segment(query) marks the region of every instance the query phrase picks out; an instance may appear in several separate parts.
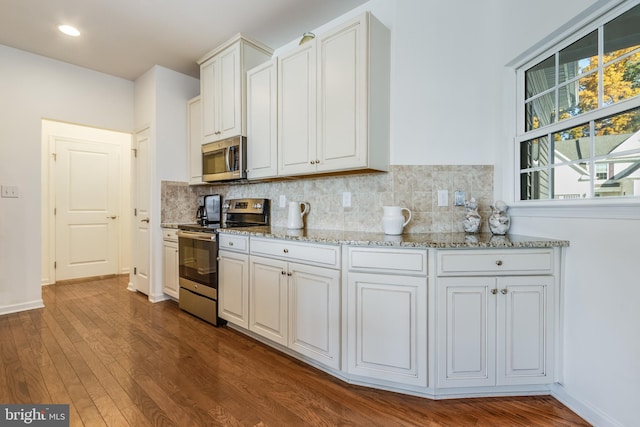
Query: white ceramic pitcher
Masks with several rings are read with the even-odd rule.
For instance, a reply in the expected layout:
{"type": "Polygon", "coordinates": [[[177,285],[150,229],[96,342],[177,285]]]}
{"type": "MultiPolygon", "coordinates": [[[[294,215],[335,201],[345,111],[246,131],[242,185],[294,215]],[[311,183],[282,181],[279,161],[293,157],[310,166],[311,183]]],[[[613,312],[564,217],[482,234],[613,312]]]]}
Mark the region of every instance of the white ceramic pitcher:
{"type": "Polygon", "coordinates": [[[398,235],[402,234],[404,226],[406,226],[410,221],[412,217],[412,212],[407,208],[396,206],[383,206],[383,216],[382,220],[384,233],[388,235],[398,235]],[[403,211],[407,211],[408,217],[405,222],[405,216],[403,215],[403,211]]]}
{"type": "Polygon", "coordinates": [[[309,212],[310,206],[308,202],[290,201],[288,207],[288,215],[287,228],[292,229],[302,229],[304,226],[303,221],[303,217],[309,212]]]}

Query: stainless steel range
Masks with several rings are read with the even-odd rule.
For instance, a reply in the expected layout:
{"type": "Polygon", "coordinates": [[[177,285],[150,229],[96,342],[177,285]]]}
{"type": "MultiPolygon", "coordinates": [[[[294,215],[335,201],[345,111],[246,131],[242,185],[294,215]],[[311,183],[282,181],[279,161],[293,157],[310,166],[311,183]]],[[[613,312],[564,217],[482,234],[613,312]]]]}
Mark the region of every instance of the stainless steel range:
{"type": "Polygon", "coordinates": [[[235,199],[227,200],[220,209],[221,199],[219,195],[207,196],[212,207],[211,211],[207,213],[207,221],[203,224],[190,224],[180,225],[178,233],[179,243],[179,308],[215,325],[220,325],[224,321],[218,318],[217,310],[218,288],[217,261],[218,246],[216,229],[224,228],[270,225],[270,204],[269,199],[235,199]]]}

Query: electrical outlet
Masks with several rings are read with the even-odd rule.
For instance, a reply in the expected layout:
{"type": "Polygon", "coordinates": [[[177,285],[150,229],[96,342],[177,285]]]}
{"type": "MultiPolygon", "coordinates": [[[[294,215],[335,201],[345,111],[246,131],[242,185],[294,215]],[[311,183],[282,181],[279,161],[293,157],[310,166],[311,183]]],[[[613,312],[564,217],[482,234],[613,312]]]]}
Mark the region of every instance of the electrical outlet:
{"type": "Polygon", "coordinates": [[[343,207],[351,207],[351,192],[343,192],[343,198],[342,203],[343,207]]]}
{"type": "Polygon", "coordinates": [[[286,196],[284,195],[280,195],[279,198],[279,207],[281,208],[285,208],[286,206],[286,196]]]}
{"type": "Polygon", "coordinates": [[[448,206],[448,191],[446,190],[438,190],[437,194],[438,198],[438,206],[441,207],[448,206]]]}
{"type": "Polygon", "coordinates": [[[3,198],[18,198],[19,196],[19,191],[17,186],[8,186],[2,185],[0,191],[2,199],[3,198]]]}
{"type": "Polygon", "coordinates": [[[459,190],[454,192],[454,205],[457,206],[464,206],[465,204],[465,191],[459,190]]]}

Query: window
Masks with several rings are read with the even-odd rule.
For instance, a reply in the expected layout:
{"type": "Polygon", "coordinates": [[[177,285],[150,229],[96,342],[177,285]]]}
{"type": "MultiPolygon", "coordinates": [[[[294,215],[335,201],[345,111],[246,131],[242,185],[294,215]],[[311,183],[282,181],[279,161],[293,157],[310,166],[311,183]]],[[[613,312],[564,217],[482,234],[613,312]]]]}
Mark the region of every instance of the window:
{"type": "Polygon", "coordinates": [[[516,142],[519,155],[519,200],[591,199],[605,197],[640,197],[640,4],[602,18],[568,40],[518,70],[520,109],[516,142]]]}

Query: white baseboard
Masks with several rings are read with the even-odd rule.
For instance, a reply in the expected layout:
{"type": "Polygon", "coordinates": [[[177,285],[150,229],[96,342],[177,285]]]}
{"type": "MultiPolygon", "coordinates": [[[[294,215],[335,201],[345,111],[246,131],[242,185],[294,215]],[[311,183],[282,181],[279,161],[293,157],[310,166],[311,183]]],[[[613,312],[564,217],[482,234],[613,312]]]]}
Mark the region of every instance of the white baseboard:
{"type": "Polygon", "coordinates": [[[44,308],[43,299],[36,300],[24,303],[10,305],[4,306],[0,306],[0,315],[2,315],[24,311],[33,309],[44,308]]]}
{"type": "Polygon", "coordinates": [[[567,390],[562,384],[554,384],[551,391],[552,396],[569,408],[592,425],[600,427],[624,427],[624,425],[611,417],[593,405],[577,398],[572,395],[567,390]]]}

